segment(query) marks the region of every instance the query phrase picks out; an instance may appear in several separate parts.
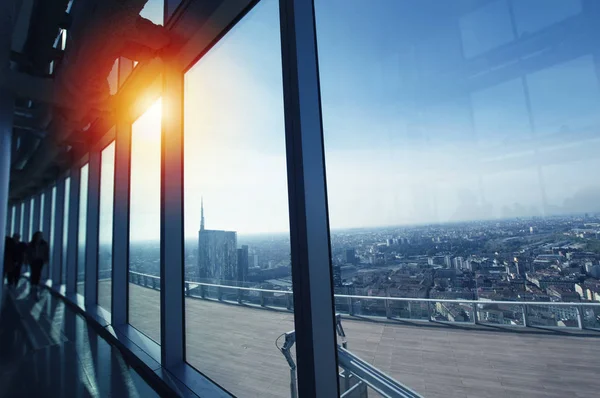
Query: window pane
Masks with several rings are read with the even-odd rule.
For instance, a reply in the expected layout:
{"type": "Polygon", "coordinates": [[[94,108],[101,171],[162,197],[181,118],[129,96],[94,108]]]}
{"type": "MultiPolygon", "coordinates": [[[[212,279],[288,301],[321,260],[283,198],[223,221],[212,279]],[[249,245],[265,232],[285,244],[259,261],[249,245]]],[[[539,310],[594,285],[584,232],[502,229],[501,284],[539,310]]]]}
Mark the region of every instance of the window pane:
{"type": "Polygon", "coordinates": [[[22,239],[24,234],[25,213],[25,203],[23,202],[19,205],[20,207],[20,213],[19,228],[18,232],[22,239]]]}
{"type": "Polygon", "coordinates": [[[49,279],[53,280],[54,274],[54,269],[58,266],[55,262],[54,252],[55,248],[54,246],[55,242],[56,222],[55,217],[56,219],[56,208],[57,204],[56,195],[57,194],[55,185],[52,189],[51,218],[50,233],[49,238],[50,252],[50,256],[49,279]]]}
{"type": "Polygon", "coordinates": [[[43,192],[40,196],[40,214],[39,225],[37,226],[37,230],[42,231],[43,231],[44,210],[45,206],[45,195],[43,192]]]}
{"type": "Polygon", "coordinates": [[[261,2],[185,75],[184,137],[185,197],[185,276],[187,291],[185,303],[186,317],[186,358],[190,364],[236,396],[290,396],[290,369],[283,355],[276,347],[284,343],[286,332],[294,331],[290,258],[289,226],[278,8],[277,1],[269,0],[261,2]]]}
{"type": "Polygon", "coordinates": [[[25,242],[29,242],[31,240],[32,234],[36,231],[33,231],[34,225],[33,223],[34,219],[34,198],[32,198],[29,202],[28,210],[29,212],[29,219],[28,232],[27,236],[23,238],[24,243],[25,242]]]}
{"type": "Polygon", "coordinates": [[[160,342],[160,277],[160,191],[161,137],[161,100],[158,100],[132,125],[131,156],[130,228],[129,280],[139,281],[139,284],[130,283],[129,294],[129,323],[155,341],[160,342]]]}
{"type": "Polygon", "coordinates": [[[12,206],[11,209],[12,216],[11,217],[10,235],[12,236],[14,234],[16,221],[16,206],[12,206]]]}
{"type": "Polygon", "coordinates": [[[64,211],[63,226],[62,259],[61,280],[61,284],[66,284],[67,263],[68,231],[69,213],[70,191],[70,177],[67,177],[65,181],[65,188],[64,211]]]}
{"type": "Polygon", "coordinates": [[[88,191],[88,185],[89,167],[87,163],[81,169],[80,178],[79,209],[78,232],[78,243],[77,266],[77,292],[83,295],[85,290],[85,284],[86,258],[85,254],[86,242],[87,209],[88,191]]]}
{"type": "Polygon", "coordinates": [[[366,1],[315,0],[333,270],[337,312],[342,313],[349,351],[424,396],[455,396],[576,395],[600,389],[600,384],[591,372],[577,375],[586,382],[567,386],[552,383],[555,374],[569,372],[569,359],[588,366],[593,359],[570,357],[554,368],[554,359],[538,354],[559,346],[567,353],[578,350],[568,337],[535,336],[526,346],[515,347],[518,325],[578,329],[578,323],[600,326],[597,309],[585,308],[578,313],[575,306],[539,305],[539,301],[582,301],[590,289],[598,289],[600,247],[597,240],[600,182],[594,175],[600,164],[599,153],[600,89],[595,41],[600,29],[597,11],[580,0],[366,1]],[[506,329],[509,333],[488,333],[480,324],[506,329]],[[510,303],[524,301],[538,303],[525,306],[510,303]],[[384,328],[364,318],[386,322],[384,328]],[[443,300],[479,300],[454,302],[443,300]]]}
{"type": "Polygon", "coordinates": [[[99,222],[98,284],[98,303],[101,307],[110,312],[112,311],[111,307],[112,293],[111,287],[112,279],[112,260],[113,218],[114,184],[115,143],[113,142],[101,152],[99,222]]]}

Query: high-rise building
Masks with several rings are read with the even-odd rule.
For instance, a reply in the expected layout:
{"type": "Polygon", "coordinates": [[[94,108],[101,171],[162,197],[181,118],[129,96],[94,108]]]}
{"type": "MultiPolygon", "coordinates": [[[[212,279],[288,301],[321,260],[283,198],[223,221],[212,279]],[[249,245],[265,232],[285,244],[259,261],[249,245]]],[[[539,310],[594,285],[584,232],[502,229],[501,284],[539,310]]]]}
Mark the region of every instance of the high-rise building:
{"type": "Polygon", "coordinates": [[[201,222],[198,241],[198,273],[200,278],[211,279],[218,281],[239,281],[238,270],[237,235],[236,231],[210,230],[205,229],[203,201],[201,203],[201,222]]]}
{"type": "Polygon", "coordinates": [[[340,287],[342,286],[342,282],[341,267],[338,263],[337,265],[333,265],[333,277],[334,287],[340,287]]]}
{"type": "Polygon", "coordinates": [[[346,263],[355,264],[356,262],[356,256],[355,249],[351,248],[353,249],[346,249],[344,252],[344,262],[346,263]]]}
{"type": "Polygon", "coordinates": [[[237,260],[238,264],[237,275],[237,280],[240,282],[246,282],[248,275],[249,263],[249,259],[248,246],[243,244],[240,249],[237,249],[237,260]]]}

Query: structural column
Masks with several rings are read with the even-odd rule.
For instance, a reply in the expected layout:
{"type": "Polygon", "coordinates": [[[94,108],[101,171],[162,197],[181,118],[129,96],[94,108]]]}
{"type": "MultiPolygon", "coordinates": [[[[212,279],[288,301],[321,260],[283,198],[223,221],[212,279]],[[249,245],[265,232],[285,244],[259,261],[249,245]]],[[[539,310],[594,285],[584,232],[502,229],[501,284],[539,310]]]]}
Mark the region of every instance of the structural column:
{"type": "Polygon", "coordinates": [[[313,1],[299,0],[280,0],[280,10],[284,100],[289,199],[292,276],[297,353],[298,392],[300,397],[330,397],[339,396],[332,271],[330,261],[330,247],[323,137],[314,8],[313,1]]]}
{"type": "Polygon", "coordinates": [[[41,205],[42,195],[41,193],[34,196],[33,200],[32,219],[32,227],[30,233],[32,238],[34,233],[41,230],[41,224],[40,226],[41,218],[41,205]]]}
{"type": "MultiPolygon", "coordinates": [[[[9,181],[10,175],[11,153],[12,121],[13,111],[13,104],[12,95],[0,88],[0,225],[7,225],[9,181]]],[[[4,258],[4,250],[5,240],[3,236],[0,240],[0,258],[4,258]]],[[[2,303],[4,280],[0,284],[0,306],[2,303]]],[[[0,275],[3,275],[4,265],[4,261],[0,261],[0,275]]]]}
{"type": "MultiPolygon", "coordinates": [[[[11,0],[0,1],[0,226],[7,226],[7,215],[12,143],[13,112],[14,104],[13,93],[3,88],[8,71],[11,51],[12,33],[15,8],[15,2],[11,0]]],[[[5,239],[0,239],[0,259],[4,259],[5,239]]],[[[0,307],[2,306],[2,302],[4,281],[0,282],[0,307]]],[[[4,275],[4,261],[0,261],[0,275],[4,275]]]]}
{"type": "Polygon", "coordinates": [[[7,212],[6,221],[5,235],[8,236],[12,236],[12,232],[13,210],[12,212],[13,207],[10,205],[8,205],[6,211],[7,212]]]}
{"type": "MultiPolygon", "coordinates": [[[[130,161],[131,139],[131,122],[126,114],[121,113],[125,109],[119,109],[115,140],[115,166],[113,216],[112,293],[112,325],[126,325],[128,321],[128,286],[129,242],[129,215],[130,193],[130,161]]],[[[118,65],[118,82],[120,87],[127,78],[133,69],[133,61],[120,57],[118,65]]]]}
{"type": "Polygon", "coordinates": [[[23,212],[22,216],[23,222],[21,241],[25,242],[29,242],[30,238],[30,232],[31,210],[31,199],[27,198],[23,203],[23,212]]]}
{"type": "Polygon", "coordinates": [[[15,214],[14,223],[13,234],[17,233],[21,235],[21,229],[22,209],[22,203],[18,201],[15,205],[15,214]]]}
{"type": "Polygon", "coordinates": [[[71,169],[70,174],[69,205],[69,212],[67,230],[67,257],[66,265],[67,269],[66,276],[66,294],[77,293],[77,271],[78,249],[78,234],[79,212],[80,174],[80,167],[76,166],[71,169]]]}
{"type": "Polygon", "coordinates": [[[162,365],[168,368],[184,362],[184,283],[184,253],[183,172],[183,103],[184,80],[182,71],[167,64],[163,71],[163,97],[161,159],[161,307],[161,327],[162,365]]]}

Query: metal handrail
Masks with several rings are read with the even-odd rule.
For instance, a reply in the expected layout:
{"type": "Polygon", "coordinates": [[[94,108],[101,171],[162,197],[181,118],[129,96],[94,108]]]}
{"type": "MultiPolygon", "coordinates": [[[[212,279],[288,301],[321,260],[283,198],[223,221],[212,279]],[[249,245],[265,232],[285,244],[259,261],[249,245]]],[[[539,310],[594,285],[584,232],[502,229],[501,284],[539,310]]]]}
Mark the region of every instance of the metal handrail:
{"type": "MultiPolygon", "coordinates": [[[[404,297],[368,296],[338,294],[334,294],[335,298],[390,301],[409,302],[452,303],[459,304],[496,305],[535,306],[545,306],[549,305],[556,306],[565,306],[569,307],[578,306],[584,306],[595,307],[600,306],[600,302],[563,302],[541,301],[504,301],[457,299],[414,298],[404,297]]],[[[265,289],[247,287],[224,285],[201,282],[189,281],[185,281],[186,284],[209,287],[238,290],[262,292],[267,293],[293,294],[293,291],[265,289]]],[[[154,275],[145,274],[133,271],[128,271],[132,274],[135,274],[144,277],[155,279],[161,279],[154,275]]]]}

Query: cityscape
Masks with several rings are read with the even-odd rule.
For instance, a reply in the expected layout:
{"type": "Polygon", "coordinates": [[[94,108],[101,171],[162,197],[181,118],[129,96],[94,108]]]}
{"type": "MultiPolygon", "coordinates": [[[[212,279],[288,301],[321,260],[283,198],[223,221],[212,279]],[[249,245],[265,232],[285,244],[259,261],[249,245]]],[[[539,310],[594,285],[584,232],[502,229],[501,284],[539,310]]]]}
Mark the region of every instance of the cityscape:
{"type": "MultiPolygon", "coordinates": [[[[479,307],[479,321],[491,323],[514,325],[522,324],[523,316],[520,305],[511,305],[510,301],[571,302],[600,301],[600,214],[524,218],[430,225],[335,230],[331,232],[333,276],[335,293],[343,295],[451,300],[477,300],[483,302],[479,307]],[[507,305],[485,305],[485,301],[506,301],[507,305]]],[[[239,235],[234,231],[217,231],[204,229],[204,208],[198,239],[185,241],[185,281],[286,291],[292,290],[290,258],[290,243],[288,234],[239,235]]],[[[577,326],[577,307],[539,306],[528,315],[530,323],[541,326],[577,326]]],[[[159,276],[159,242],[131,243],[131,271],[159,276]]],[[[437,302],[433,309],[433,317],[438,321],[471,322],[473,315],[469,304],[437,302]]],[[[345,302],[337,300],[336,306],[354,314],[387,316],[383,300],[355,300],[351,310],[345,302]]],[[[395,316],[403,318],[423,318],[432,314],[423,302],[395,301],[390,305],[395,316]]],[[[600,324],[600,315],[588,309],[584,315],[587,323],[600,324]]]]}

